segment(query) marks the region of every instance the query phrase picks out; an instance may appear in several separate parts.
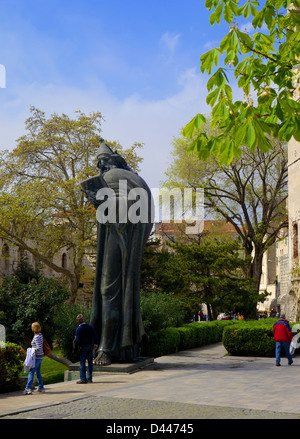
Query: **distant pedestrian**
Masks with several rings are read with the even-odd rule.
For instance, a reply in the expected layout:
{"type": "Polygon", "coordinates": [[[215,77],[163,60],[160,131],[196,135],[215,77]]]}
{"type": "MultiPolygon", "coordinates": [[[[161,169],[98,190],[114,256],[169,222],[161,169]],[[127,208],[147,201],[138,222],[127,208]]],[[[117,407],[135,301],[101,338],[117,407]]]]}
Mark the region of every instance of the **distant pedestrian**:
{"type": "Polygon", "coordinates": [[[43,381],[41,373],[41,366],[44,355],[43,346],[43,336],[41,332],[41,327],[38,322],[34,322],[31,327],[34,334],[31,344],[32,348],[30,349],[34,350],[35,356],[35,361],[33,367],[30,368],[27,383],[24,392],[27,395],[32,394],[31,386],[33,385],[34,375],[36,375],[38,383],[38,391],[44,393],[45,391],[43,384],[43,381]]]}
{"type": "Polygon", "coordinates": [[[276,343],[275,351],[276,359],[276,366],[280,366],[280,355],[282,347],[284,347],[286,355],[288,360],[288,364],[291,365],[293,362],[292,357],[290,353],[290,343],[293,337],[289,323],[289,321],[285,319],[285,314],[281,314],[280,319],[273,325],[274,335],[274,339],[276,343]]]}
{"type": "Polygon", "coordinates": [[[76,330],[75,339],[75,343],[79,350],[80,358],[80,379],[76,384],[81,384],[92,383],[93,359],[93,350],[98,348],[98,338],[94,328],[90,325],[84,322],[84,318],[82,314],[79,314],[76,318],[79,325],[76,330]],[[86,359],[88,362],[87,378],[86,375],[86,359]]]}

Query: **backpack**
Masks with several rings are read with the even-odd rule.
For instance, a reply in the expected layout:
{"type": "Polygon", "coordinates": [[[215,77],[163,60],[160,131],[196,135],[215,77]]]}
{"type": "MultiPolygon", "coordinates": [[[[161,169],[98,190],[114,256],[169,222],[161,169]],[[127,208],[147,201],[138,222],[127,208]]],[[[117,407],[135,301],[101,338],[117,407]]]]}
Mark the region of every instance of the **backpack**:
{"type": "Polygon", "coordinates": [[[45,339],[43,335],[43,347],[44,355],[46,355],[46,356],[50,354],[51,353],[51,349],[49,344],[45,339]]]}

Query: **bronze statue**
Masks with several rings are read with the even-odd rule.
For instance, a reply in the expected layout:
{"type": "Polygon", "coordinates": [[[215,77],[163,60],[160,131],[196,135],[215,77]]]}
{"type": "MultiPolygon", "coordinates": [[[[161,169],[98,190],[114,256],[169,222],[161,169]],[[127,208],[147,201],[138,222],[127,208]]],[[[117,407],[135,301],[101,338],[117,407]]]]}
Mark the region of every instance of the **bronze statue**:
{"type": "Polygon", "coordinates": [[[101,139],[100,147],[97,155],[100,174],[85,181],[81,185],[84,192],[97,210],[97,258],[94,290],[90,323],[95,328],[100,340],[99,347],[97,351],[96,364],[108,364],[112,362],[133,361],[138,354],[139,345],[145,333],[140,312],[140,267],[143,250],[152,228],[153,206],[150,189],[142,178],[129,167],[126,162],[117,152],[113,152],[109,146],[101,139]]]}

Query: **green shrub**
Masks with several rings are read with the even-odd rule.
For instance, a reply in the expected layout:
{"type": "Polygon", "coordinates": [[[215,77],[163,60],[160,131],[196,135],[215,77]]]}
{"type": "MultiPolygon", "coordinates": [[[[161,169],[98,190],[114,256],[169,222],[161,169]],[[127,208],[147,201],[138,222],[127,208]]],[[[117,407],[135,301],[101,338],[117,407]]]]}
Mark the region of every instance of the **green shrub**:
{"type": "Polygon", "coordinates": [[[17,343],[24,347],[29,346],[33,336],[31,328],[31,324],[37,320],[42,326],[42,332],[45,336],[48,342],[52,344],[54,332],[54,324],[53,317],[63,302],[65,301],[69,294],[61,282],[56,279],[48,279],[44,277],[34,278],[23,284],[17,276],[5,276],[0,283],[0,310],[1,308],[0,322],[6,329],[6,339],[11,342],[17,343]]]}
{"type": "Polygon", "coordinates": [[[170,327],[177,327],[184,324],[187,311],[181,301],[173,297],[171,294],[158,292],[145,292],[141,291],[141,314],[146,333],[150,336],[151,335],[162,329],[170,327]]]}
{"type": "Polygon", "coordinates": [[[180,335],[177,328],[165,328],[152,335],[148,344],[142,348],[142,355],[157,357],[177,352],[178,351],[178,347],[180,343],[180,335]]]}
{"type": "Polygon", "coordinates": [[[18,387],[18,379],[19,375],[23,368],[23,364],[26,356],[26,352],[19,346],[13,343],[6,342],[6,344],[2,343],[0,345],[0,392],[4,392],[14,390],[18,387]]]}
{"type": "Polygon", "coordinates": [[[142,350],[142,354],[145,355],[157,357],[177,352],[183,350],[195,348],[222,341],[222,334],[225,327],[234,323],[231,321],[214,321],[212,322],[197,322],[184,325],[180,327],[163,329],[152,335],[149,339],[147,346],[143,346],[142,350]]]}
{"type": "Polygon", "coordinates": [[[79,314],[83,314],[85,322],[89,323],[90,317],[90,309],[84,306],[79,304],[72,304],[70,305],[65,305],[61,306],[58,312],[55,317],[55,335],[56,341],[59,346],[63,352],[63,356],[73,362],[78,361],[78,356],[73,356],[73,342],[78,324],[75,317],[79,314]]]}
{"type": "Polygon", "coordinates": [[[223,333],[223,345],[230,355],[251,356],[270,357],[274,356],[275,348],[273,325],[279,319],[268,318],[268,319],[249,321],[243,321],[226,328],[223,333]]]}
{"type": "MultiPolygon", "coordinates": [[[[248,356],[273,357],[275,354],[275,345],[273,327],[274,323],[279,320],[276,318],[268,318],[257,321],[256,320],[252,321],[239,322],[239,324],[228,327],[224,330],[222,343],[230,355],[248,356]]],[[[300,324],[295,322],[290,324],[292,331],[294,325],[298,325],[300,324]]],[[[295,328],[294,334],[299,333],[299,329],[295,328]]],[[[295,352],[298,353],[300,349],[298,347],[295,352]]],[[[297,342],[299,339],[297,336],[297,342]]]]}
{"type": "Polygon", "coordinates": [[[274,356],[275,349],[274,334],[271,326],[263,325],[265,326],[253,325],[233,325],[233,326],[225,328],[223,335],[223,344],[228,353],[232,355],[247,356],[258,356],[265,357],[274,356]]]}

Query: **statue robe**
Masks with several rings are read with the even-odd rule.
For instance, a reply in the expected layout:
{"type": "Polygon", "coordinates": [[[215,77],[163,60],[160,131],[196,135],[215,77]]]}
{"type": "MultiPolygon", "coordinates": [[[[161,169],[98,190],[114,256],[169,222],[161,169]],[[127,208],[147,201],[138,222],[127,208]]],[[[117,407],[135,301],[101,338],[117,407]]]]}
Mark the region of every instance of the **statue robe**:
{"type": "Polygon", "coordinates": [[[97,224],[97,255],[96,270],[91,318],[90,322],[98,334],[100,341],[98,352],[102,351],[109,354],[116,361],[129,361],[134,359],[138,352],[138,347],[145,332],[140,313],[140,268],[143,251],[152,228],[151,211],[153,207],[150,189],[141,177],[129,170],[118,168],[113,168],[96,178],[99,184],[104,184],[115,191],[117,203],[117,223],[97,224]],[[127,182],[127,213],[136,200],[128,200],[128,193],[135,188],[143,188],[148,195],[147,210],[147,222],[139,222],[135,224],[129,221],[122,223],[118,223],[118,209],[124,195],[119,193],[119,184],[121,180],[127,182]]]}

